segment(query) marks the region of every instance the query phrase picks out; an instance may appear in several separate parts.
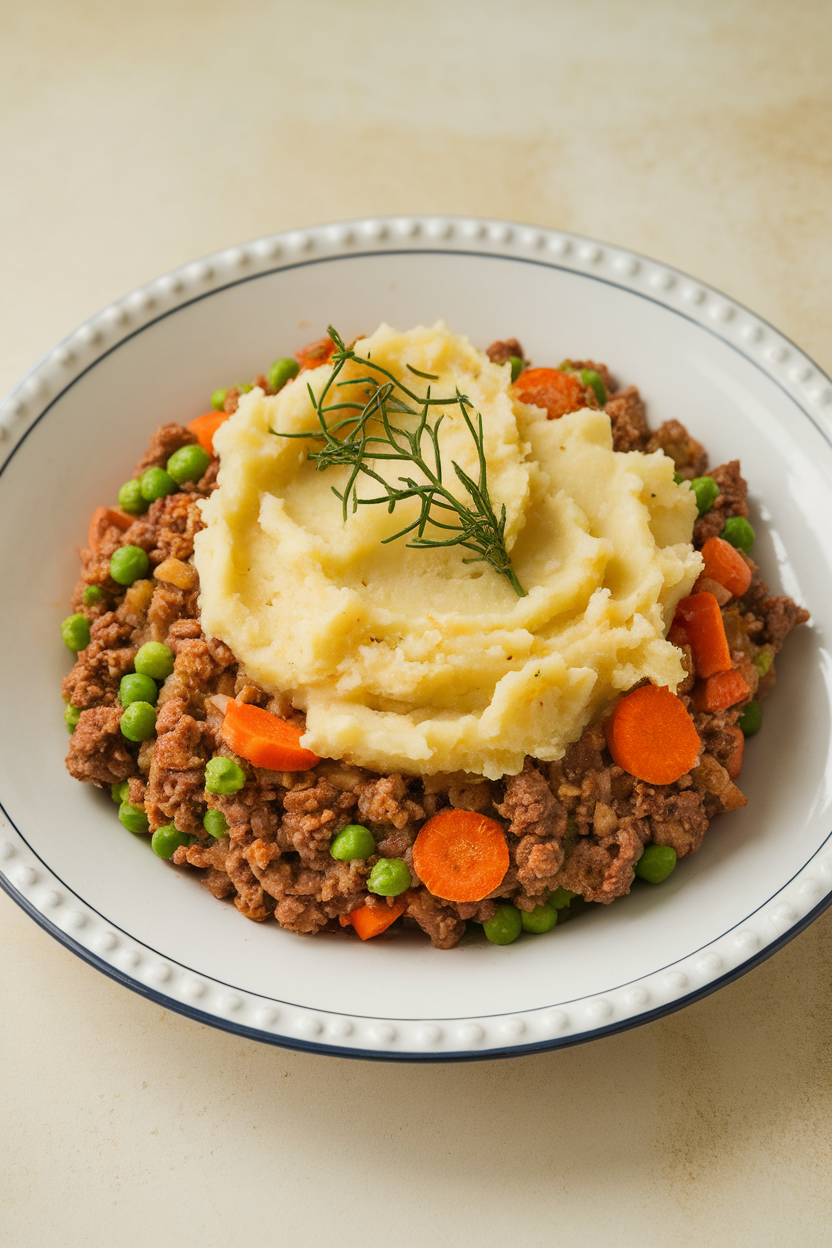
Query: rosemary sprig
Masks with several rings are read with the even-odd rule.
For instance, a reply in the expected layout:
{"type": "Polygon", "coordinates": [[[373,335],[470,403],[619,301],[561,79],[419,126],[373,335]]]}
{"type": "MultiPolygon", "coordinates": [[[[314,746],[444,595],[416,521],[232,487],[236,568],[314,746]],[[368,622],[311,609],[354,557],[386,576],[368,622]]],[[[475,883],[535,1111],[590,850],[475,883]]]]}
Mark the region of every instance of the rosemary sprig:
{"type": "MultiPolygon", "coordinates": [[[[332,491],[341,500],[344,520],[361,505],[387,504],[388,513],[406,499],[417,498],[421,506],[418,518],[383,540],[383,545],[413,533],[407,545],[412,548],[461,547],[474,553],[462,562],[486,562],[508,579],[518,596],[526,595],[513,569],[505,543],[506,509],[503,503],[497,516],[489,496],[482,416],[472,419],[473,404],[457,389],[453,397],[433,398],[429,385],[424,396],[417,395],[385,368],[349,349],[331,326],[327,330],[336,347],[331,359],[333,370],[318,399],[309,385],[308,392],[320,425],[320,432],[274,433],[283,437],[321,440],[324,446],[307,454],[319,472],[336,465],[351,468],[345,489],[332,491]],[[430,422],[432,408],[458,407],[476,446],[479,472],[476,482],[453,460],[451,465],[467,496],[459,499],[444,483],[438,434],[445,412],[430,422]],[[423,482],[402,474],[395,485],[381,476],[372,465],[383,459],[413,466],[424,478],[423,482]],[[361,475],[377,482],[384,492],[374,497],[361,497],[356,489],[361,475]],[[363,386],[362,400],[327,401],[339,388],[363,386]],[[348,360],[369,371],[368,375],[344,381],[337,380],[348,360]],[[417,419],[411,430],[392,421],[397,414],[417,419]],[[449,535],[442,538],[428,535],[428,525],[449,535]],[[425,438],[429,449],[423,453],[425,438]]],[[[407,365],[410,372],[431,382],[438,378],[407,365]]]]}

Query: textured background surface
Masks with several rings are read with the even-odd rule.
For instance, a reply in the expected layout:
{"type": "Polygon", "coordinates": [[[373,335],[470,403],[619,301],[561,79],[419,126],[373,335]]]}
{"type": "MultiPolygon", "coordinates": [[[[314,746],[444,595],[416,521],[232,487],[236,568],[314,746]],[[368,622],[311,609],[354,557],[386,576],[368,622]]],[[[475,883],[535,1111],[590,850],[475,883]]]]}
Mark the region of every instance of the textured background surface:
{"type": "MultiPolygon", "coordinates": [[[[620,6],[611,0],[424,3],[316,0],[120,4],[13,0],[0,12],[0,393],[74,325],[132,287],[207,251],[271,231],[343,217],[396,212],[475,213],[576,230],[644,252],[697,275],[758,311],[832,371],[832,21],[827,3],[706,0],[684,12],[647,0],[620,6]]],[[[832,914],[737,984],[669,1019],[583,1048],[504,1063],[403,1068],[294,1054],[247,1043],[163,1012],[79,963],[0,895],[2,939],[2,1241],[16,1246],[240,1242],[245,1238],[358,1245],[379,1233],[400,1243],[479,1244],[492,1237],[534,1244],[568,1239],[624,1246],[826,1244],[832,1237],[832,914]]]]}

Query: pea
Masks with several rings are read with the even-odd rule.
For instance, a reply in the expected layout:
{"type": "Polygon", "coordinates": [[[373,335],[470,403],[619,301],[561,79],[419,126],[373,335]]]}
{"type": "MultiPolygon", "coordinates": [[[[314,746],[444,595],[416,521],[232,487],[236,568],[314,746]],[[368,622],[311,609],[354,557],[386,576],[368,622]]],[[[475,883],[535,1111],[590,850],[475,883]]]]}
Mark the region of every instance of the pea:
{"type": "Polygon", "coordinates": [[[61,625],[61,634],[64,642],[68,648],[76,653],[86,648],[90,641],[90,627],[89,622],[84,615],[78,613],[65,618],[61,625]]]}
{"type": "Polygon", "coordinates": [[[174,667],[174,655],[170,648],[159,642],[147,642],[139,648],[134,660],[134,666],[136,672],[150,677],[157,681],[162,681],[170,675],[174,667]]]}
{"type": "Polygon", "coordinates": [[[158,696],[158,690],[156,684],[149,676],[139,673],[130,673],[122,677],[119,686],[119,700],[124,708],[136,702],[142,702],[154,705],[158,696]]]}
{"type": "Polygon", "coordinates": [[[522,931],[522,920],[520,911],[512,903],[499,903],[495,917],[483,923],[483,931],[490,942],[500,945],[506,945],[515,941],[522,931]]]}
{"type": "Polygon", "coordinates": [[[690,482],[690,486],[696,498],[698,513],[700,517],[711,509],[719,494],[719,487],[713,478],[708,476],[694,477],[690,482]]]}
{"type": "Polygon", "coordinates": [[[577,894],[570,890],[558,887],[548,898],[548,904],[559,910],[568,906],[572,900],[577,894]]]}
{"type": "Polygon", "coordinates": [[[284,357],[276,360],[271,364],[267,374],[267,378],[270,388],[277,391],[281,390],[286,383],[297,375],[299,371],[299,365],[297,361],[290,358],[284,357]]]}
{"type": "Polygon", "coordinates": [[[593,390],[600,406],[603,407],[606,401],[606,390],[603,382],[597,371],[590,369],[583,369],[580,373],[582,383],[586,386],[590,386],[593,390]]]}
{"type": "Polygon", "coordinates": [[[761,677],[765,676],[770,669],[774,657],[772,651],[768,649],[763,649],[752,660],[757,671],[761,677]]]}
{"type": "Polygon", "coordinates": [[[226,818],[221,811],[211,808],[206,811],[203,820],[203,826],[208,833],[213,837],[219,839],[226,835],[228,831],[228,824],[226,818]]]}
{"type": "Polygon", "coordinates": [[[330,853],[333,858],[343,861],[350,861],[360,859],[366,859],[377,852],[375,839],[370,831],[362,825],[349,825],[336,835],[330,846],[330,853]]]}
{"type": "Polygon", "coordinates": [[[227,394],[227,389],[217,389],[212,394],[210,400],[212,408],[217,411],[223,411],[227,394]]]}
{"type": "Polygon", "coordinates": [[[139,834],[149,832],[149,822],[147,816],[142,808],[132,804],[124,799],[120,804],[118,814],[119,820],[128,831],[139,834]]]}
{"type": "Polygon", "coordinates": [[[674,472],[674,482],[676,485],[680,485],[686,480],[678,472],[674,472]]]}
{"type": "Polygon", "coordinates": [[[409,869],[403,859],[380,859],[373,867],[367,882],[367,889],[374,894],[385,896],[396,896],[402,893],[412,886],[412,879],[409,869]]]}
{"type": "Polygon", "coordinates": [[[205,472],[211,461],[210,455],[198,444],[190,444],[177,449],[169,458],[167,462],[167,472],[177,484],[181,485],[185,482],[198,480],[205,472]]]}
{"type": "Polygon", "coordinates": [[[119,585],[128,586],[138,580],[146,577],[149,570],[149,559],[146,551],[135,545],[127,545],[117,549],[110,558],[110,575],[119,585]]]}
{"type": "Polygon", "coordinates": [[[149,504],[142,494],[140,479],[133,479],[123,483],[118,492],[118,502],[121,509],[129,514],[141,514],[147,511],[149,504]]]}
{"type": "Polygon", "coordinates": [[[74,732],[76,726],[80,718],[81,711],[70,703],[65,706],[64,717],[65,723],[70,734],[74,732]]]}
{"type": "Polygon", "coordinates": [[[745,737],[754,736],[760,729],[762,725],[762,707],[758,701],[752,700],[744,709],[738,720],[738,724],[745,737]]]}
{"type": "Polygon", "coordinates": [[[543,903],[535,908],[532,912],[521,911],[521,917],[522,927],[524,931],[535,934],[543,934],[555,927],[559,916],[559,911],[549,903],[543,903]]]}
{"type": "Polygon", "coordinates": [[[153,706],[147,701],[132,701],[124,710],[120,722],[120,728],[123,735],[129,740],[135,742],[141,742],[154,734],[156,725],[156,712],[153,706]]]}
{"type": "Polygon", "coordinates": [[[168,860],[172,857],[177,848],[191,843],[191,837],[187,834],[180,832],[173,823],[157,828],[154,832],[151,839],[151,847],[156,854],[162,858],[168,860]]]}
{"type": "Polygon", "coordinates": [[[238,394],[242,395],[250,392],[253,388],[252,384],[246,383],[238,383],[236,387],[238,394]]]}
{"type": "Polygon", "coordinates": [[[525,362],[522,358],[515,356],[510,356],[508,361],[511,367],[511,383],[515,382],[524,368],[525,362]]]}
{"type": "Polygon", "coordinates": [[[150,467],[140,477],[140,488],[143,499],[149,503],[177,491],[177,483],[166,471],[158,467],[150,467]]]}
{"type": "Polygon", "coordinates": [[[83,604],[88,607],[96,605],[104,600],[104,590],[98,585],[87,585],[83,592],[83,604]]]}
{"type": "Polygon", "coordinates": [[[644,850],[642,855],[634,869],[637,876],[655,884],[662,882],[670,875],[675,868],[677,860],[676,852],[672,847],[654,844],[649,844],[644,850]]]}
{"type": "Polygon", "coordinates": [[[756,535],[753,527],[746,518],[735,516],[728,519],[720,535],[725,540],[748,555],[754,544],[756,535]]]}
{"type": "Polygon", "coordinates": [[[216,795],[230,795],[240,790],[245,785],[246,775],[242,768],[232,760],[222,755],[211,759],[206,766],[205,773],[205,790],[216,795]]]}
{"type": "Polygon", "coordinates": [[[111,796],[113,801],[119,806],[123,801],[127,801],[129,792],[129,782],[125,779],[124,781],[116,783],[111,786],[111,796]]]}

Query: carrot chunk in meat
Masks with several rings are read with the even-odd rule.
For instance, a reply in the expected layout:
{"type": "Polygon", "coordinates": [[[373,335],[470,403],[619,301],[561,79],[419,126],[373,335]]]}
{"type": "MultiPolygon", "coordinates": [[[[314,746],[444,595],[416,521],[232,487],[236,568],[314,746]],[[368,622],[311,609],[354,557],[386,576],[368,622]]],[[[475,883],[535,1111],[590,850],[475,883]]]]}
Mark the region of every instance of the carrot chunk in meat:
{"type": "Polygon", "coordinates": [[[608,747],[615,763],[637,778],[652,784],[672,784],[693,767],[700,749],[700,739],[685,705],[669,688],[645,684],[623,697],[605,723],[604,728],[608,747]]]}
{"type": "Polygon", "coordinates": [[[331,338],[327,336],[306,345],[298,350],[295,354],[300,366],[300,371],[317,367],[329,361],[335,350],[335,344],[331,338]]]}
{"type": "Polygon", "coordinates": [[[227,704],[222,727],[222,736],[231,749],[257,767],[279,771],[301,771],[310,769],[321,761],[319,756],[298,744],[303,731],[300,727],[251,704],[241,704],[232,700],[227,704]]]}
{"type": "Polygon", "coordinates": [[[736,669],[712,674],[694,689],[693,702],[697,710],[713,712],[727,709],[749,696],[750,690],[746,681],[736,669]]]}
{"type": "Polygon", "coordinates": [[[514,384],[514,389],[520,401],[545,409],[549,419],[556,419],[566,414],[587,406],[586,388],[578,375],[550,368],[535,368],[521,372],[514,384]]]}
{"type": "Polygon", "coordinates": [[[729,670],[732,666],[731,657],[719,604],[713,594],[705,592],[691,595],[679,601],[674,624],[677,620],[687,637],[692,650],[697,675],[706,678],[716,673],[729,670]]]}
{"type": "Polygon", "coordinates": [[[94,553],[99,549],[108,530],[115,528],[125,532],[136,518],[118,509],[103,506],[99,506],[92,515],[88,531],[88,546],[94,553]]]}
{"type": "Polygon", "coordinates": [[[739,550],[720,537],[715,536],[708,539],[704,544],[701,551],[704,561],[703,575],[720,584],[734,596],[740,597],[746,593],[750,586],[752,577],[751,569],[739,550]]]}
{"type": "Polygon", "coordinates": [[[227,413],[223,411],[211,411],[193,419],[187,426],[196,436],[200,444],[210,455],[214,456],[213,438],[218,428],[229,418],[227,413]]]}
{"type": "Polygon", "coordinates": [[[339,920],[341,926],[352,926],[362,940],[367,940],[382,933],[398,918],[404,913],[407,903],[404,898],[397,898],[389,905],[371,898],[365,904],[346,915],[340,915],[339,920]]]}
{"type": "Polygon", "coordinates": [[[433,895],[450,901],[471,902],[483,899],[501,883],[509,866],[509,851],[503,826],[495,820],[476,812],[460,809],[446,809],[429,819],[420,829],[413,847],[413,864],[418,876],[433,895]]]}

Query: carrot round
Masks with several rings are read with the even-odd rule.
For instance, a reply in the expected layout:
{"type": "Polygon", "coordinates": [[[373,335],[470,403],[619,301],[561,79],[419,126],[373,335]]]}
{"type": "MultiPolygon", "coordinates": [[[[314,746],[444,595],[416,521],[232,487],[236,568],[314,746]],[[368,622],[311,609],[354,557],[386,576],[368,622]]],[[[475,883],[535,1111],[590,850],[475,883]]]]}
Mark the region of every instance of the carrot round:
{"type": "Polygon", "coordinates": [[[521,372],[514,384],[515,393],[522,402],[543,408],[547,411],[548,419],[554,419],[587,406],[586,388],[577,375],[550,368],[536,368],[521,372]]]}
{"type": "Polygon", "coordinates": [[[691,646],[697,675],[706,678],[716,673],[731,669],[731,657],[719,604],[712,593],[703,592],[694,594],[682,599],[677,606],[676,620],[684,631],[691,646]]]}
{"type": "Polygon", "coordinates": [[[395,899],[392,905],[372,899],[347,915],[338,916],[341,926],[352,926],[362,940],[367,940],[382,933],[405,911],[407,903],[404,897],[395,899]]]}
{"type": "Polygon", "coordinates": [[[302,771],[314,767],[320,760],[319,756],[299,744],[303,729],[252,704],[241,704],[231,699],[227,704],[222,727],[222,736],[231,749],[257,767],[279,771],[302,771]]]}
{"type": "Polygon", "coordinates": [[[699,737],[690,715],[681,700],[667,687],[645,684],[623,697],[604,725],[609,750],[616,764],[635,777],[652,784],[671,784],[691,769],[696,761],[700,747],[699,737]]]}
{"type": "Polygon", "coordinates": [[[295,354],[300,366],[300,371],[316,367],[328,362],[335,350],[335,344],[331,338],[327,336],[306,345],[298,350],[295,354]]]}
{"type": "Polygon", "coordinates": [[[709,677],[696,687],[693,694],[693,703],[697,710],[713,712],[727,709],[749,696],[750,688],[740,672],[734,669],[717,673],[709,677]]]}
{"type": "Polygon", "coordinates": [[[704,561],[704,575],[721,585],[733,595],[739,597],[745,594],[750,586],[752,577],[751,569],[738,549],[720,537],[715,536],[708,539],[704,544],[701,551],[704,561]]]}
{"type": "Polygon", "coordinates": [[[125,532],[131,525],[135,518],[118,509],[100,506],[93,511],[88,530],[88,546],[94,553],[98,550],[108,530],[114,527],[125,532]]]}
{"type": "Polygon", "coordinates": [[[227,413],[223,411],[211,411],[195,418],[186,425],[196,436],[200,445],[212,456],[214,456],[213,437],[219,427],[229,418],[227,413]]]}
{"type": "Polygon", "coordinates": [[[509,853],[504,830],[500,823],[479,813],[461,809],[446,809],[429,819],[420,829],[413,846],[413,862],[416,872],[430,893],[443,899],[459,902],[471,902],[483,899],[501,883],[509,866],[509,853]]]}

